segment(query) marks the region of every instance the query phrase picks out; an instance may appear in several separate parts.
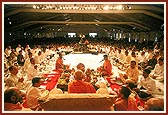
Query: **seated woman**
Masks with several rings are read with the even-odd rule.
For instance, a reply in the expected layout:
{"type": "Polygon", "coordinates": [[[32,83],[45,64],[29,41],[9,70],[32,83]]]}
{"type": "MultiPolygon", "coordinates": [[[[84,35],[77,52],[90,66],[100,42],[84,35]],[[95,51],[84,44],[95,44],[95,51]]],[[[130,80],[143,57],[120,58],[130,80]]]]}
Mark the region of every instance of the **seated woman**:
{"type": "Polygon", "coordinates": [[[122,86],[121,85],[121,89],[119,91],[118,97],[114,103],[114,110],[117,111],[138,111],[138,109],[135,98],[129,94],[131,94],[131,91],[128,87],[122,86]]]}

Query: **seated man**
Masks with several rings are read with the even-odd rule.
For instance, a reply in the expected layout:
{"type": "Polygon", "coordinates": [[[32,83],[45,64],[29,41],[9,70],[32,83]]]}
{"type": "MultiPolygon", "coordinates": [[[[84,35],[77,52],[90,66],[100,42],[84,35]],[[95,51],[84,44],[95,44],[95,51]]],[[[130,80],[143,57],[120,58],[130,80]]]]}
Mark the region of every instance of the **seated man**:
{"type": "Polygon", "coordinates": [[[55,68],[57,71],[61,73],[66,70],[69,69],[69,65],[67,65],[63,64],[63,56],[61,52],[60,51],[59,56],[56,61],[55,68]]]}
{"type": "Polygon", "coordinates": [[[40,85],[44,82],[43,81],[42,79],[38,77],[34,77],[32,80],[32,86],[27,90],[26,95],[26,99],[28,107],[32,109],[33,110],[42,110],[42,109],[38,102],[38,98],[42,96],[43,94],[41,89],[39,89],[40,85]]]}
{"type": "Polygon", "coordinates": [[[18,88],[14,87],[9,87],[11,88],[6,89],[4,93],[4,110],[7,111],[21,111],[22,109],[22,105],[21,104],[23,101],[21,92],[18,88]]]}
{"type": "Polygon", "coordinates": [[[128,87],[122,86],[120,90],[119,91],[118,97],[114,103],[114,110],[117,111],[138,111],[138,109],[135,98],[129,94],[131,94],[131,91],[128,87]]]}
{"type": "Polygon", "coordinates": [[[30,86],[30,82],[26,81],[25,81],[23,77],[19,78],[17,74],[18,74],[18,68],[15,66],[10,66],[9,68],[10,74],[7,78],[5,82],[6,83],[6,87],[16,87],[20,89],[21,90],[26,90],[28,86],[29,87],[30,86]]]}
{"type": "Polygon", "coordinates": [[[34,76],[38,76],[39,72],[38,70],[38,66],[35,64],[35,59],[33,58],[30,59],[30,64],[28,68],[27,69],[27,80],[30,81],[32,80],[34,76]]]}
{"type": "Polygon", "coordinates": [[[82,81],[82,80],[84,77],[83,72],[79,70],[78,69],[75,73],[75,80],[71,81],[68,85],[68,93],[96,93],[96,91],[92,84],[91,84],[88,82],[82,81]]]}
{"type": "Polygon", "coordinates": [[[154,69],[151,73],[150,76],[155,79],[158,79],[160,81],[164,81],[164,61],[163,57],[160,57],[158,60],[158,64],[156,64],[154,69]]]}
{"type": "Polygon", "coordinates": [[[130,67],[126,70],[126,74],[119,74],[121,78],[121,79],[124,83],[126,79],[130,79],[130,80],[134,81],[135,84],[137,84],[139,77],[139,71],[136,65],[136,61],[132,60],[130,64],[130,67]]]}
{"type": "Polygon", "coordinates": [[[150,95],[156,91],[156,84],[154,80],[150,77],[149,76],[149,75],[151,71],[151,70],[147,68],[143,70],[143,77],[141,78],[139,83],[138,84],[137,88],[141,89],[139,90],[141,91],[137,91],[138,95],[143,98],[146,98],[152,96],[150,95]]]}
{"type": "Polygon", "coordinates": [[[102,65],[99,69],[98,67],[98,72],[99,70],[101,74],[105,76],[109,76],[113,75],[112,69],[112,65],[110,60],[108,59],[108,55],[104,55],[103,58],[104,56],[104,60],[103,67],[102,65]]]}

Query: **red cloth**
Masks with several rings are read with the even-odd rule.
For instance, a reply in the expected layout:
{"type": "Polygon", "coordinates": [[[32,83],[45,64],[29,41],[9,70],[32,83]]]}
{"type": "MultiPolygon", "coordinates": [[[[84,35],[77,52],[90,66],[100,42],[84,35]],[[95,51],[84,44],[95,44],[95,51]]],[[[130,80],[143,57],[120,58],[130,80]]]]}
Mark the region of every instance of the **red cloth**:
{"type": "Polygon", "coordinates": [[[75,80],[71,82],[68,84],[68,93],[96,93],[96,91],[92,84],[88,83],[90,82],[85,82],[81,80],[75,80]]]}
{"type": "Polygon", "coordinates": [[[4,103],[4,110],[7,111],[21,111],[22,109],[22,108],[21,104],[16,104],[8,103],[4,103]]]}
{"type": "Polygon", "coordinates": [[[60,74],[44,74],[45,77],[51,79],[47,81],[48,82],[42,85],[46,85],[46,90],[47,90],[51,91],[54,87],[55,89],[55,86],[57,83],[60,76],[60,74]]]}
{"type": "Polygon", "coordinates": [[[106,79],[110,85],[111,89],[114,91],[115,90],[117,90],[122,86],[118,84],[113,80],[112,79],[114,78],[107,77],[106,79]]]}

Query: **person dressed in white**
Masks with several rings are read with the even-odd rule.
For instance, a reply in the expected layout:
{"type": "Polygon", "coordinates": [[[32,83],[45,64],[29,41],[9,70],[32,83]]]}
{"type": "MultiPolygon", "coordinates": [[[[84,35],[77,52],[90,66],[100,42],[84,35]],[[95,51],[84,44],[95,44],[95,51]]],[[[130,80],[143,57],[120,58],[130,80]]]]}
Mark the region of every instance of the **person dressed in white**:
{"type": "Polygon", "coordinates": [[[30,84],[30,83],[26,81],[25,81],[23,77],[20,78],[16,75],[18,74],[18,70],[17,67],[13,66],[10,66],[9,68],[10,74],[6,80],[5,83],[6,87],[16,87],[20,89],[21,90],[26,90],[28,86],[29,88],[30,84]]]}
{"type": "Polygon", "coordinates": [[[160,57],[158,60],[158,64],[156,64],[154,69],[151,73],[150,75],[151,77],[160,81],[164,81],[164,61],[163,57],[160,57]]]}
{"type": "Polygon", "coordinates": [[[42,109],[38,102],[38,98],[43,96],[42,90],[38,88],[40,87],[40,86],[43,82],[43,80],[42,79],[38,77],[34,77],[32,80],[32,86],[30,87],[29,88],[26,93],[26,99],[27,105],[30,109],[35,110],[42,110],[42,109]]]}
{"type": "Polygon", "coordinates": [[[8,46],[5,50],[5,52],[4,52],[7,58],[8,56],[9,58],[12,48],[11,50],[11,46],[8,46]]]}
{"type": "Polygon", "coordinates": [[[139,59],[139,63],[145,63],[147,60],[145,54],[145,52],[143,50],[138,58],[139,59]]]}
{"type": "Polygon", "coordinates": [[[153,54],[153,53],[151,49],[148,49],[147,56],[146,54],[146,59],[148,62],[151,58],[152,60],[153,54]]]}
{"type": "Polygon", "coordinates": [[[117,56],[121,62],[122,61],[124,60],[124,55],[121,51],[121,49],[118,49],[118,53],[117,56]]]}
{"type": "Polygon", "coordinates": [[[139,59],[138,61],[137,54],[133,51],[132,50],[131,56],[131,60],[135,60],[136,64],[136,67],[138,67],[139,59]]]}
{"type": "Polygon", "coordinates": [[[40,64],[41,62],[41,51],[39,51],[37,55],[34,56],[35,60],[36,65],[37,64],[40,64]]]}
{"type": "Polygon", "coordinates": [[[23,68],[24,68],[24,71],[27,71],[28,68],[31,63],[30,64],[30,60],[32,57],[33,56],[31,52],[29,52],[28,57],[25,61],[23,68]]]}
{"type": "Polygon", "coordinates": [[[16,48],[16,52],[18,56],[20,49],[21,51],[21,45],[19,43],[17,47],[16,48]]]}
{"type": "Polygon", "coordinates": [[[129,53],[126,49],[125,53],[124,62],[124,66],[127,67],[128,67],[129,63],[130,65],[131,60],[131,56],[127,54],[129,53]]]}
{"type": "Polygon", "coordinates": [[[149,94],[155,93],[154,92],[156,89],[156,84],[154,80],[154,78],[153,80],[150,76],[149,78],[149,74],[151,73],[151,70],[147,68],[143,70],[143,77],[140,77],[139,84],[138,82],[137,88],[139,88],[143,87],[144,91],[149,94]]]}
{"type": "Polygon", "coordinates": [[[38,76],[38,69],[36,64],[35,66],[35,59],[33,58],[31,58],[30,61],[31,64],[29,66],[27,70],[27,80],[30,81],[32,80],[34,76],[38,76]]]}

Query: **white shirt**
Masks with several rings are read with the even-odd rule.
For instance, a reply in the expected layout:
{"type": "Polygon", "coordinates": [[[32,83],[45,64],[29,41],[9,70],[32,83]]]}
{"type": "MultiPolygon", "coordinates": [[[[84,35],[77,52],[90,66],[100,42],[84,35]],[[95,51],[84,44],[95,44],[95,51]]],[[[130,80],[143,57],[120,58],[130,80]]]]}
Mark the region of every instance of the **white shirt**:
{"type": "Polygon", "coordinates": [[[150,77],[144,78],[145,77],[140,77],[140,82],[139,82],[137,87],[140,88],[141,86],[145,88],[147,92],[151,94],[154,93],[155,89],[156,91],[156,84],[154,80],[150,77]]]}
{"type": "Polygon", "coordinates": [[[138,59],[139,59],[139,62],[146,62],[147,60],[145,55],[142,56],[141,54],[138,59]]]}
{"type": "Polygon", "coordinates": [[[153,54],[152,52],[148,53],[147,52],[146,58],[148,62],[151,58],[152,60],[153,54]]]}
{"type": "Polygon", "coordinates": [[[37,87],[31,86],[27,91],[26,95],[26,99],[28,107],[33,108],[35,108],[39,103],[38,102],[38,98],[42,96],[42,94],[41,90],[37,87]]]}
{"type": "Polygon", "coordinates": [[[17,75],[11,74],[10,74],[6,80],[5,82],[7,87],[16,87],[20,89],[21,90],[26,90],[27,88],[30,84],[30,83],[25,81],[21,82],[17,81],[19,80],[19,77],[17,75]]]}
{"type": "Polygon", "coordinates": [[[36,64],[40,64],[41,62],[41,56],[37,55],[34,56],[35,62],[36,64]]]}
{"type": "Polygon", "coordinates": [[[159,64],[156,64],[154,69],[152,73],[157,76],[164,76],[164,65],[160,66],[159,64]]]}
{"type": "Polygon", "coordinates": [[[23,69],[24,67],[24,71],[27,71],[28,68],[31,63],[30,62],[30,58],[29,57],[25,60],[24,64],[23,69]]]}
{"type": "Polygon", "coordinates": [[[27,70],[27,79],[28,81],[33,79],[34,77],[38,75],[38,70],[33,67],[36,65],[30,64],[27,70]]]}

